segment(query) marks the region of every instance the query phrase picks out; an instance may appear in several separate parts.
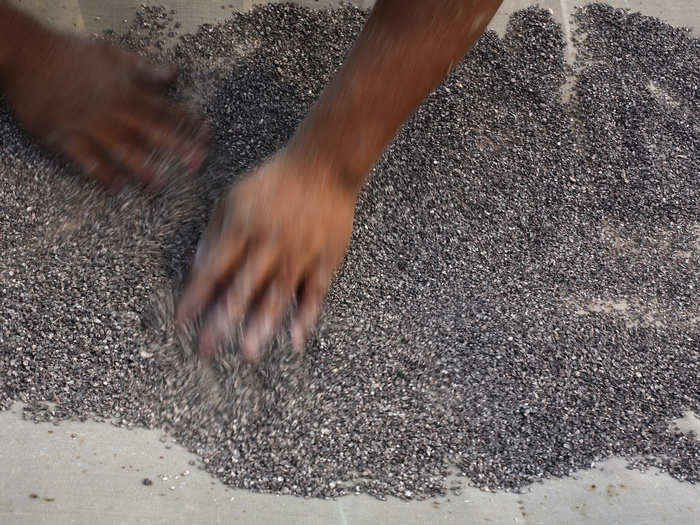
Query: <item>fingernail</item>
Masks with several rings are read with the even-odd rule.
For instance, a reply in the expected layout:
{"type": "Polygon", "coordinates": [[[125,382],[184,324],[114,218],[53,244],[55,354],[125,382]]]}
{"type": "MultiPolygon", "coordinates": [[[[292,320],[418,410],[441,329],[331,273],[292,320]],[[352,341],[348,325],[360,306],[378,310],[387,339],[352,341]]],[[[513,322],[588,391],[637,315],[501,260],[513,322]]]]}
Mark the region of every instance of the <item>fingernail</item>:
{"type": "Polygon", "coordinates": [[[233,337],[235,333],[236,325],[230,316],[228,307],[223,305],[219,304],[210,315],[212,322],[212,333],[216,343],[226,341],[233,337]]]}
{"type": "Polygon", "coordinates": [[[303,350],[303,345],[304,343],[303,338],[303,334],[302,330],[298,324],[294,324],[292,327],[291,332],[292,343],[296,351],[300,351],[303,350]]]}
{"type": "Polygon", "coordinates": [[[269,321],[262,322],[262,324],[253,334],[253,340],[256,347],[259,348],[267,343],[271,336],[274,328],[269,321]]]}
{"type": "Polygon", "coordinates": [[[211,365],[213,361],[212,357],[206,354],[200,354],[200,362],[203,366],[207,366],[211,365]]]}
{"type": "Polygon", "coordinates": [[[198,349],[200,357],[206,359],[210,359],[215,350],[215,346],[210,332],[206,332],[200,335],[198,349]]]}
{"type": "Polygon", "coordinates": [[[259,358],[258,346],[257,343],[246,337],[241,346],[241,355],[244,360],[249,363],[254,364],[258,362],[259,358]]]}

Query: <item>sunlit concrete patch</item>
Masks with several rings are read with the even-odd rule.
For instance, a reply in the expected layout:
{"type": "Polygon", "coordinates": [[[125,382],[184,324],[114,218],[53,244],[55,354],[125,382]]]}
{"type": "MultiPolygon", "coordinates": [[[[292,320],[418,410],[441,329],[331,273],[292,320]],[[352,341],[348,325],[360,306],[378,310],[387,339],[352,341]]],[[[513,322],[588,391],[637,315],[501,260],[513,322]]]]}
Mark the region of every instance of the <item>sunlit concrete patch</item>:
{"type": "MultiPolygon", "coordinates": [[[[634,236],[624,230],[621,226],[608,223],[603,223],[599,228],[601,242],[605,244],[612,255],[618,255],[626,253],[639,254],[645,251],[657,255],[660,260],[667,254],[671,254],[677,249],[700,252],[700,225],[690,229],[686,238],[691,239],[687,242],[680,243],[681,232],[673,230],[669,227],[660,227],[654,231],[653,235],[644,237],[634,236]]],[[[626,184],[630,182],[625,172],[618,174],[626,184]]]]}
{"type": "Polygon", "coordinates": [[[690,411],[684,413],[683,417],[678,419],[674,421],[674,425],[682,432],[688,434],[693,434],[696,439],[700,441],[700,419],[697,415],[690,411]]]}
{"type": "Polygon", "coordinates": [[[572,297],[565,298],[566,303],[575,305],[575,314],[582,316],[593,314],[607,314],[622,319],[625,323],[625,327],[630,328],[652,326],[659,328],[681,325],[690,329],[697,327],[700,320],[696,312],[688,311],[681,314],[670,305],[665,304],[657,300],[644,300],[634,297],[625,296],[596,298],[592,299],[580,296],[572,297]]]}
{"type": "Polygon", "coordinates": [[[647,85],[647,88],[652,95],[658,101],[669,106],[674,108],[679,106],[679,102],[676,98],[672,97],[669,93],[656,83],[651,79],[647,85]]]}

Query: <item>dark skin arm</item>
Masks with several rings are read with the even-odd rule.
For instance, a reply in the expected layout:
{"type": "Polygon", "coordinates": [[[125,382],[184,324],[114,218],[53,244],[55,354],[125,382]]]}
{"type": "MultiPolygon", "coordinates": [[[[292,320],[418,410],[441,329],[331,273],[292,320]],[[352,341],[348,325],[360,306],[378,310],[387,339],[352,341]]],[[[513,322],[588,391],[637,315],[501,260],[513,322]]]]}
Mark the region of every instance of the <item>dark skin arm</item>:
{"type": "Polygon", "coordinates": [[[0,90],[26,131],[51,149],[66,156],[89,174],[111,188],[117,189],[128,182],[155,187],[162,185],[152,159],[152,153],[176,157],[187,170],[195,171],[204,159],[206,134],[201,122],[182,107],[170,102],[164,95],[176,76],[176,71],[169,67],[155,67],[140,57],[104,42],[62,33],[44,26],[8,4],[0,0],[0,90]]]}
{"type": "Polygon", "coordinates": [[[246,322],[241,350],[246,361],[258,361],[263,346],[276,330],[295,295],[299,301],[292,322],[292,340],[300,350],[316,319],[335,271],[342,260],[350,238],[357,195],[374,163],[400,126],[478,39],[501,4],[501,0],[379,0],[345,63],[285,148],[234,186],[220,202],[199,247],[188,284],[178,306],[177,319],[182,323],[202,314],[204,323],[200,335],[200,353],[209,357],[237,322],[246,322]]]}

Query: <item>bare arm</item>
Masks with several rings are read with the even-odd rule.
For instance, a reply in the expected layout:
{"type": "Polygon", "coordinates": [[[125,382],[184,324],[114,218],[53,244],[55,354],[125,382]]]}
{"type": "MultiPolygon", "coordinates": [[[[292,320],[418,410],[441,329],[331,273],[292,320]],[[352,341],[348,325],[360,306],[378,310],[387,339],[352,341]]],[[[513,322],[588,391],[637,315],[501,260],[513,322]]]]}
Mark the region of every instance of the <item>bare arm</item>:
{"type": "Polygon", "coordinates": [[[13,59],[18,55],[25,35],[35,32],[40,27],[35,21],[18,10],[10,6],[9,3],[0,0],[0,91],[7,82],[13,59]]]}
{"type": "Polygon", "coordinates": [[[251,362],[260,358],[261,348],[279,325],[294,296],[298,301],[291,328],[294,344],[300,349],[317,317],[335,271],[343,257],[350,238],[357,194],[376,160],[399,127],[478,38],[500,5],[501,0],[379,0],[342,68],[323,93],[285,149],[243,179],[221,200],[200,245],[189,281],[178,306],[177,320],[184,322],[199,314],[205,317],[200,337],[200,353],[209,357],[234,326],[244,321],[245,327],[241,349],[243,357],[251,362]]]}
{"type": "Polygon", "coordinates": [[[63,33],[45,26],[5,2],[0,0],[0,93],[6,96],[12,110],[26,130],[45,145],[69,158],[89,174],[109,186],[118,187],[129,181],[152,186],[163,182],[149,160],[152,153],[171,154],[192,171],[203,161],[205,132],[197,134],[201,124],[183,108],[167,100],[165,92],[177,73],[173,68],[153,66],[139,56],[127,52],[105,42],[63,33]]]}
{"type": "Polygon", "coordinates": [[[503,0],[379,0],[368,21],[341,70],[327,87],[293,139],[290,148],[313,164],[316,157],[333,166],[334,172],[355,190],[359,189],[379,156],[398,129],[422,101],[442,80],[452,66],[461,59],[479,37],[501,4],[503,0]]]}

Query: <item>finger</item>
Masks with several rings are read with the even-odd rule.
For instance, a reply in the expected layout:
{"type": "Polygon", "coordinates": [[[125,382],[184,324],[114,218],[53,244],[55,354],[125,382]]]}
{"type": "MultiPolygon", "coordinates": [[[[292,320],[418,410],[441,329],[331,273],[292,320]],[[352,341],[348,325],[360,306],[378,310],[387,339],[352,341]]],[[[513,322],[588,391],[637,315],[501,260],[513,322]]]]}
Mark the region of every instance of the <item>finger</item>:
{"type": "Polygon", "coordinates": [[[242,321],[250,304],[261,292],[264,284],[268,281],[278,257],[278,251],[274,246],[268,245],[256,250],[248,256],[245,263],[234,276],[231,285],[220,299],[208,317],[202,329],[200,339],[200,353],[211,356],[219,343],[231,332],[232,328],[242,321]]]}
{"type": "Polygon", "coordinates": [[[292,299],[293,286],[289,284],[283,284],[277,280],[271,282],[262,296],[248,322],[244,332],[241,347],[241,354],[244,360],[252,363],[258,361],[264,346],[271,338],[275,330],[279,328],[292,299]]]}
{"type": "Polygon", "coordinates": [[[123,187],[126,182],[126,178],[125,174],[116,168],[109,158],[99,146],[92,141],[85,137],[77,136],[73,136],[63,143],[60,149],[66,155],[80,167],[83,172],[96,179],[112,191],[117,191],[123,187]]]}
{"type": "Polygon", "coordinates": [[[164,92],[168,87],[174,83],[179,73],[177,66],[169,64],[161,65],[157,65],[152,63],[148,60],[135,54],[130,54],[130,62],[132,69],[134,78],[148,88],[153,88],[164,92]]]}
{"type": "Polygon", "coordinates": [[[330,283],[331,275],[324,271],[318,269],[310,274],[304,281],[300,289],[298,300],[298,305],[293,317],[291,329],[292,342],[296,350],[300,352],[303,351],[305,342],[315,323],[318,317],[330,283]]]}
{"type": "Polygon", "coordinates": [[[148,149],[148,145],[117,122],[94,132],[94,138],[109,155],[113,163],[136,178],[146,186],[163,183],[159,179],[159,174],[157,168],[151,161],[153,152],[148,149]]]}
{"type": "Polygon", "coordinates": [[[218,290],[225,286],[230,275],[234,274],[240,261],[248,246],[247,238],[238,229],[234,223],[227,228],[225,242],[223,237],[227,211],[226,199],[219,204],[197,249],[188,283],[178,303],[176,314],[176,322],[181,325],[190,320],[204,310],[205,305],[213,301],[218,294],[218,290]]]}
{"type": "Polygon", "coordinates": [[[211,360],[215,355],[218,344],[232,335],[236,326],[229,318],[225,307],[216,307],[209,315],[205,324],[200,332],[198,349],[199,355],[207,361],[211,360]]]}
{"type": "Polygon", "coordinates": [[[143,140],[162,152],[170,152],[175,154],[180,162],[191,172],[198,171],[206,155],[206,145],[208,141],[209,133],[208,126],[200,119],[195,119],[185,110],[173,104],[161,105],[157,108],[149,104],[145,104],[149,109],[118,113],[117,119],[126,127],[143,140]]]}
{"type": "Polygon", "coordinates": [[[201,119],[193,118],[191,114],[179,106],[165,102],[158,103],[151,98],[150,102],[140,102],[143,107],[130,111],[119,112],[115,117],[122,125],[141,140],[161,152],[167,152],[174,153],[182,164],[192,173],[196,172],[200,167],[206,156],[206,146],[209,136],[209,128],[201,119]]]}

